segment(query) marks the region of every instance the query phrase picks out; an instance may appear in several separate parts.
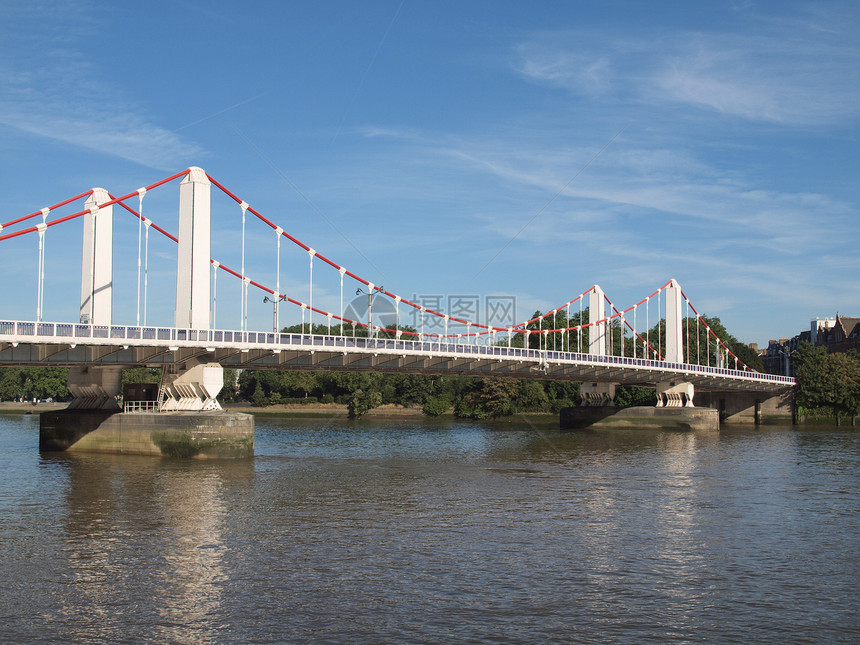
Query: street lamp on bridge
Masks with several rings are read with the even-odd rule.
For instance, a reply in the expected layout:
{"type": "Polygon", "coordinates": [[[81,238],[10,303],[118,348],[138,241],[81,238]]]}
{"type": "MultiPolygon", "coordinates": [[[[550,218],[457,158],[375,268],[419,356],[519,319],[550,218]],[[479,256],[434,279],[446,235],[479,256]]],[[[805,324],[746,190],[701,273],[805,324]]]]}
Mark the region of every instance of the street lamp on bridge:
{"type": "Polygon", "coordinates": [[[279,327],[278,312],[278,303],[281,301],[286,299],[286,296],[280,294],[277,298],[273,299],[269,298],[268,296],[264,296],[263,301],[265,303],[273,303],[273,330],[276,334],[279,332],[278,325],[279,327]]]}
{"type": "MultiPolygon", "coordinates": [[[[380,285],[381,286],[371,286],[370,292],[367,292],[368,300],[368,337],[374,337],[373,322],[373,298],[376,293],[374,292],[384,292],[384,287],[380,285]]],[[[366,293],[359,286],[354,294],[359,295],[366,293]]]]}

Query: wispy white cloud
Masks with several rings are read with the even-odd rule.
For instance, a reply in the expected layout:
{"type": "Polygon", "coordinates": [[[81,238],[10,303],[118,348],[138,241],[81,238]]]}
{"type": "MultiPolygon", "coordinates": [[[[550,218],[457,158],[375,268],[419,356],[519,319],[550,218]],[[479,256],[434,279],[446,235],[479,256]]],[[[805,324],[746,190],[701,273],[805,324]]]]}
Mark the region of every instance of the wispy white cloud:
{"type": "Polygon", "coordinates": [[[837,122],[860,115],[860,48],[854,43],[822,42],[818,34],[801,37],[753,37],[692,34],[676,43],[675,51],[664,58],[659,68],[653,70],[654,91],[667,99],[699,106],[751,120],[794,124],[814,125],[837,122]]]}
{"type": "Polygon", "coordinates": [[[593,56],[586,52],[572,51],[532,44],[522,44],[517,49],[519,59],[515,65],[522,74],[533,79],[563,86],[571,90],[593,94],[599,94],[608,91],[614,80],[614,71],[608,57],[604,55],[593,56]]]}
{"type": "Polygon", "coordinates": [[[6,41],[6,54],[0,64],[0,124],[31,134],[128,160],[153,168],[171,169],[190,159],[200,158],[204,152],[200,146],[153,122],[146,114],[145,106],[125,96],[124,91],[104,78],[98,67],[81,52],[69,34],[73,32],[80,39],[95,27],[83,18],[93,12],[87,5],[56,9],[64,16],[68,13],[73,28],[66,23],[66,30],[57,27],[61,22],[52,8],[42,3],[34,2],[7,13],[4,6],[5,21],[0,30],[0,37],[6,41]],[[17,26],[39,20],[49,45],[32,42],[32,30],[22,29],[22,33],[31,34],[30,40],[17,37],[17,26]]]}
{"type": "Polygon", "coordinates": [[[389,138],[399,140],[421,140],[422,137],[421,132],[413,128],[373,125],[368,125],[354,129],[359,136],[367,138],[389,138]]]}
{"type": "MultiPolygon", "coordinates": [[[[538,240],[548,232],[540,220],[554,221],[553,211],[569,212],[571,203],[577,204],[584,214],[596,211],[599,215],[579,218],[580,222],[594,221],[599,228],[606,229],[616,225],[619,218],[631,223],[640,215],[652,221],[661,213],[667,226],[720,227],[722,240],[729,229],[742,232],[742,240],[754,240],[755,246],[795,255],[826,248],[833,243],[831,232],[816,224],[823,212],[832,225],[852,217],[853,207],[826,195],[809,192],[785,192],[757,187],[754,183],[713,167],[686,149],[650,149],[627,145],[623,154],[613,156],[613,164],[596,169],[564,191],[554,209],[544,214],[523,232],[524,239],[538,240]]],[[[561,151],[542,148],[526,149],[519,145],[514,151],[505,142],[469,141],[440,142],[437,152],[474,172],[495,176],[505,181],[511,194],[526,190],[551,196],[569,180],[570,176],[594,152],[586,148],[561,151]]],[[[532,213],[526,212],[511,220],[487,217],[487,226],[502,237],[512,235],[532,213]]],[[[570,230],[571,238],[582,236],[578,227],[570,230]]],[[[541,205],[536,201],[534,211],[541,205]]]]}
{"type": "Polygon", "coordinates": [[[830,30],[824,20],[836,21],[841,18],[835,15],[820,16],[818,21],[771,21],[748,34],[687,32],[628,38],[603,34],[572,32],[543,32],[516,46],[512,67],[525,78],[537,82],[555,85],[577,94],[604,95],[646,103],[680,103],[750,120],[795,125],[822,125],[856,118],[860,113],[860,51],[855,32],[835,23],[830,30]]]}

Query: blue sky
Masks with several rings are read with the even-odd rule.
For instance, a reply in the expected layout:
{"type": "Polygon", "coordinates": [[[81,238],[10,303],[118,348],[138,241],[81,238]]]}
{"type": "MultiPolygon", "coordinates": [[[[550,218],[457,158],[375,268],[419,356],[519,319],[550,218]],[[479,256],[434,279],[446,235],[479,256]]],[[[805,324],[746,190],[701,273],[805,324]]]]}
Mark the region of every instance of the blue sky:
{"type": "MultiPolygon", "coordinates": [[[[199,166],[284,229],[343,266],[404,297],[438,295],[516,296],[519,319],[568,301],[597,282],[618,305],[629,306],[675,277],[699,310],[722,319],[728,330],[747,343],[794,335],[818,315],[860,315],[857,153],[860,111],[860,5],[855,2],[762,2],[664,3],[618,2],[175,2],[119,3],[0,2],[0,144],[3,223],[97,186],[122,195],[190,166],[199,166]]],[[[75,319],[82,228],[78,221],[49,230],[45,319],[75,319]]],[[[7,274],[0,318],[32,319],[35,312],[36,241],[30,235],[0,249],[7,274]]],[[[134,220],[117,213],[115,322],[135,322],[137,229],[134,220]]],[[[150,322],[171,324],[175,246],[151,241],[150,322]]],[[[213,206],[213,256],[238,269],[239,207],[217,196],[213,206]]],[[[275,236],[261,224],[248,225],[248,275],[274,285],[275,236]]],[[[307,301],[308,254],[283,246],[281,286],[288,294],[307,301]]],[[[143,212],[175,234],[177,191],[175,184],[146,196],[143,212]]],[[[219,327],[238,327],[239,288],[219,275],[219,327]]],[[[338,273],[315,265],[315,306],[338,308],[338,273]]],[[[272,310],[253,292],[249,300],[250,328],[268,329],[272,310]]]]}

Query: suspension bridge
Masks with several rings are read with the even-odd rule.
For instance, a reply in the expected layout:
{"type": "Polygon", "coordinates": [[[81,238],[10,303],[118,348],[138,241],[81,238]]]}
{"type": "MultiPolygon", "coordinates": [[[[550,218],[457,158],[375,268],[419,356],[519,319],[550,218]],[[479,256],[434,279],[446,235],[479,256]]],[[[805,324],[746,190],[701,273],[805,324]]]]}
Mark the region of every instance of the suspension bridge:
{"type": "Polygon", "coordinates": [[[98,187],[0,225],[0,246],[6,258],[14,257],[24,278],[3,285],[3,303],[32,302],[35,314],[28,320],[5,315],[0,305],[0,365],[68,365],[72,408],[106,408],[116,404],[122,367],[159,366],[167,368],[155,410],[196,410],[217,408],[220,368],[257,369],[359,370],[425,374],[458,374],[581,381],[584,401],[598,402],[612,397],[616,384],[655,387],[660,406],[693,406],[695,391],[754,393],[764,398],[786,392],[795,380],[753,371],[737,357],[700,314],[676,280],[670,280],[628,307],[618,306],[595,284],[536,318],[500,325],[449,314],[392,292],[354,273],[300,240],[201,169],[194,167],[118,197],[98,187]],[[45,297],[45,284],[51,280],[49,250],[69,239],[81,239],[80,297],[52,320],[44,314],[57,300],[45,297]],[[213,193],[241,217],[241,239],[229,234],[229,246],[240,245],[236,267],[214,256],[212,226],[213,193]],[[150,323],[154,270],[165,273],[165,255],[176,268],[172,325],[150,323]],[[147,200],[179,182],[178,221],[164,214],[158,223],[143,211],[147,200]],[[136,240],[136,271],[124,271],[129,283],[115,283],[116,237],[136,240]],[[249,294],[254,292],[272,304],[273,330],[249,329],[249,294]],[[246,259],[258,267],[263,253],[259,243],[248,244],[252,229],[255,241],[263,234],[272,238],[271,269],[265,277],[253,275],[246,259]],[[366,317],[360,317],[343,300],[353,292],[367,298],[366,317]],[[297,289],[294,282],[299,260],[306,266],[307,284],[297,289]],[[115,320],[115,294],[125,299],[125,320],[115,320]],[[238,305],[238,325],[219,326],[220,317],[234,316],[238,305]],[[299,321],[296,332],[280,331],[285,319],[299,321]],[[290,262],[290,293],[282,285],[282,274],[290,262]],[[162,245],[155,259],[151,251],[157,237],[162,245]],[[133,319],[127,301],[135,295],[133,319]],[[78,221],[80,238],[70,233],[78,221]]]}

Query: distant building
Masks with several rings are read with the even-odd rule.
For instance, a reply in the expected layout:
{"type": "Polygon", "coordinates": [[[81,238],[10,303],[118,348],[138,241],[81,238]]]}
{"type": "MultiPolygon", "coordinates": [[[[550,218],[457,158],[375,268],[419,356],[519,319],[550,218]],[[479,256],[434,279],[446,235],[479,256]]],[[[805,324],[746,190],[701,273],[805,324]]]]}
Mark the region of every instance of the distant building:
{"type": "Polygon", "coordinates": [[[825,318],[823,319],[817,318],[811,321],[810,326],[811,337],[809,340],[813,345],[817,345],[819,337],[822,333],[826,333],[830,329],[836,324],[836,318],[825,318]]]}
{"type": "Polygon", "coordinates": [[[766,373],[790,376],[795,376],[794,367],[791,362],[791,356],[803,341],[811,342],[813,345],[825,347],[829,353],[847,352],[851,349],[860,349],[860,318],[852,318],[843,316],[838,313],[835,318],[817,318],[810,321],[810,330],[802,332],[791,338],[781,338],[777,340],[770,340],[767,348],[761,356],[764,369],[766,373]]]}
{"type": "Polygon", "coordinates": [[[778,340],[770,340],[767,348],[761,358],[765,373],[787,376],[794,376],[794,367],[791,362],[790,357],[793,352],[796,351],[800,343],[805,340],[810,341],[811,331],[805,331],[791,338],[781,338],[778,340]]]}
{"type": "Polygon", "coordinates": [[[860,318],[842,316],[838,312],[833,325],[821,329],[818,334],[815,343],[817,345],[824,345],[829,353],[840,353],[849,351],[852,349],[860,349],[860,318]]]}

